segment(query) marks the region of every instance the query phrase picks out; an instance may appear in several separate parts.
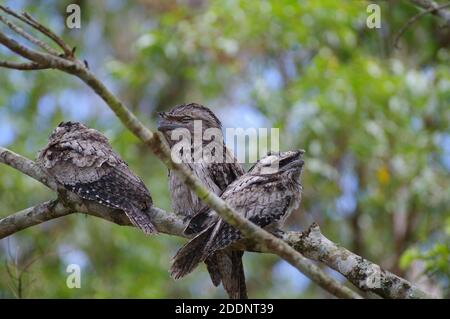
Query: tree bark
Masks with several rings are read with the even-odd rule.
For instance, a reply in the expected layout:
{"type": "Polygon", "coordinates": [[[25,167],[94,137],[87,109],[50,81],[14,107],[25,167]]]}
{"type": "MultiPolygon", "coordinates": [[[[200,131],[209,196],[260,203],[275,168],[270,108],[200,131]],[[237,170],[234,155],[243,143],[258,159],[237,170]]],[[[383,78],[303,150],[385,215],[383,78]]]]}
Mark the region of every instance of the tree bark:
{"type": "MultiPolygon", "coordinates": [[[[342,247],[326,238],[321,232],[318,225],[314,224],[305,232],[280,232],[275,234],[291,247],[305,256],[315,261],[321,262],[345,276],[350,282],[363,291],[369,291],[385,298],[432,298],[407,281],[389,272],[342,247]]],[[[60,194],[60,199],[42,203],[6,217],[0,220],[0,239],[32,226],[57,218],[75,213],[84,213],[110,221],[119,225],[132,226],[125,214],[120,211],[104,207],[95,203],[83,201],[73,193],[60,194]]],[[[57,189],[54,183],[34,162],[8,150],[0,147],[0,161],[22,172],[55,190],[57,189]]],[[[185,226],[183,217],[163,210],[153,206],[152,212],[154,224],[160,232],[181,237],[188,237],[183,234],[185,226]]],[[[260,245],[251,237],[236,244],[236,248],[257,252],[273,253],[270,246],[260,245]]],[[[335,294],[340,295],[340,291],[334,291],[335,294]]]]}
{"type": "MultiPolygon", "coordinates": [[[[74,57],[74,51],[58,36],[25,13],[20,15],[0,5],[0,10],[8,15],[18,19],[53,41],[64,52],[57,55],[52,52],[45,50],[46,46],[40,46],[47,52],[42,52],[28,48],[9,37],[0,31],[0,43],[16,54],[42,68],[53,68],[78,77],[100,96],[125,126],[137,137],[169,168],[203,201],[229,224],[235,227],[260,250],[275,253],[295,267],[323,288],[338,297],[345,298],[361,298],[358,294],[332,278],[283,240],[276,237],[252,223],[232,209],[216,195],[208,191],[206,187],[182,165],[173,162],[169,148],[159,133],[155,133],[146,128],[130,110],[88,69],[87,65],[74,57]]],[[[62,216],[77,211],[81,211],[117,222],[119,217],[123,223],[123,215],[116,211],[107,211],[102,207],[81,201],[75,194],[59,191],[59,202],[48,202],[18,213],[1,220],[0,225],[6,225],[8,230],[5,234],[14,230],[14,226],[18,230],[34,225],[37,220],[42,217],[62,216]],[[33,216],[29,222],[21,222],[29,216],[33,216]],[[61,204],[67,209],[62,209],[61,204]]],[[[13,166],[30,176],[34,176],[52,189],[57,189],[56,183],[49,178],[32,162],[4,149],[0,149],[0,160],[6,164],[13,166]]],[[[159,231],[170,233],[173,226],[179,231],[180,224],[173,214],[171,215],[155,208],[155,216],[154,223],[159,231]],[[171,217],[166,219],[166,214],[171,217]]],[[[19,28],[14,24],[8,21],[7,26],[21,36],[38,41],[37,38],[19,28]]],[[[2,21],[7,20],[2,17],[2,21]]]]}

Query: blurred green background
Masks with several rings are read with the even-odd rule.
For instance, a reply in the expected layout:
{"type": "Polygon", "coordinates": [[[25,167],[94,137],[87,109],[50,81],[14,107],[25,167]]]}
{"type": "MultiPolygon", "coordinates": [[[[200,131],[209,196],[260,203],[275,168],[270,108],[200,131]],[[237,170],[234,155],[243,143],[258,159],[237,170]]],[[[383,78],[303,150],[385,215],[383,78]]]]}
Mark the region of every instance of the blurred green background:
{"type": "MultiPolygon", "coordinates": [[[[424,16],[403,35],[396,50],[393,45],[394,34],[419,10],[407,1],[380,1],[382,29],[369,29],[366,25],[368,1],[323,0],[307,1],[182,0],[98,1],[40,1],[7,0],[6,4],[19,11],[26,10],[61,35],[68,43],[77,47],[77,56],[88,61],[91,69],[151,128],[156,128],[156,114],[179,103],[195,101],[212,107],[226,127],[280,127],[281,150],[300,148],[306,149],[303,199],[300,208],[289,220],[287,228],[301,230],[316,220],[326,236],[353,251],[418,284],[427,291],[442,297],[450,297],[450,104],[450,28],[442,28],[440,21],[431,15],[424,16]],[[66,7],[71,2],[81,6],[81,29],[65,28],[66,7]]],[[[171,258],[184,240],[166,235],[148,238],[134,229],[79,214],[62,218],[23,231],[0,241],[0,298],[83,297],[105,298],[112,297],[139,298],[226,297],[223,289],[213,287],[203,266],[183,280],[173,281],[168,272],[171,258]],[[81,289],[69,289],[66,285],[66,266],[74,262],[82,268],[81,289]]],[[[136,138],[123,127],[104,103],[77,79],[57,71],[22,72],[0,69],[0,145],[31,158],[44,146],[51,130],[62,120],[81,121],[105,133],[114,147],[148,186],[157,206],[170,210],[167,186],[167,170],[136,138]]],[[[324,298],[331,297],[286,263],[271,255],[247,253],[244,258],[249,296],[261,298],[324,298]]],[[[56,196],[44,186],[6,166],[0,165],[0,218],[56,196]]],[[[11,54],[1,47],[0,59],[5,60],[11,54]]],[[[344,278],[330,270],[330,274],[344,282],[344,278]]]]}

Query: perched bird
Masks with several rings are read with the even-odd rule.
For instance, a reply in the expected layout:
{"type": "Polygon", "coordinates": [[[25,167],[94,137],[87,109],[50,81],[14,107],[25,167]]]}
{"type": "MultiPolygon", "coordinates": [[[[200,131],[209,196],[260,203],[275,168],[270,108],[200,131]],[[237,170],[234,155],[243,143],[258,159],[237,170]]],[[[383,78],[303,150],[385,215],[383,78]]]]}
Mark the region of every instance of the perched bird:
{"type": "MultiPolygon", "coordinates": [[[[191,140],[188,150],[180,149],[183,164],[213,193],[220,195],[226,188],[230,184],[239,177],[244,174],[244,170],[224,143],[221,128],[221,123],[214,113],[207,107],[194,103],[175,106],[170,112],[160,113],[159,131],[161,131],[172,148],[178,143],[178,139],[173,139],[173,133],[182,129],[190,135],[191,140]],[[203,138],[206,131],[213,129],[219,135],[209,139],[203,138]],[[195,159],[195,152],[199,152],[205,147],[213,153],[203,152],[195,159]],[[195,133],[201,133],[201,143],[195,144],[195,133]],[[198,123],[202,124],[200,132],[194,132],[198,123]],[[188,160],[190,155],[195,160],[188,160]]],[[[205,262],[213,283],[216,287],[222,283],[230,298],[247,298],[244,269],[242,263],[243,251],[231,250],[226,250],[210,256],[205,262]]],[[[169,170],[169,188],[174,212],[184,216],[191,221],[185,231],[186,234],[194,234],[201,231],[215,219],[208,211],[208,206],[200,200],[194,192],[190,190],[178,176],[169,170]]]]}
{"type": "Polygon", "coordinates": [[[152,200],[150,193],[140,178],[133,174],[126,163],[112,149],[107,138],[95,129],[91,129],[80,123],[74,122],[61,122],[50,135],[48,145],[38,153],[37,163],[50,175],[54,177],[60,187],[77,194],[82,199],[92,201],[107,207],[122,210],[130,220],[132,224],[139,228],[147,235],[158,232],[151,221],[150,211],[152,200]]]}
{"type": "MultiPolygon", "coordinates": [[[[270,153],[259,161],[245,174],[228,186],[220,197],[239,213],[252,222],[265,229],[278,229],[293,210],[299,206],[301,195],[300,177],[304,163],[302,159],[303,151],[289,151],[277,153],[270,153]]],[[[180,278],[188,274],[201,262],[242,238],[240,231],[228,224],[222,219],[218,219],[181,248],[176,255],[171,270],[171,274],[175,279],[180,278]]]]}

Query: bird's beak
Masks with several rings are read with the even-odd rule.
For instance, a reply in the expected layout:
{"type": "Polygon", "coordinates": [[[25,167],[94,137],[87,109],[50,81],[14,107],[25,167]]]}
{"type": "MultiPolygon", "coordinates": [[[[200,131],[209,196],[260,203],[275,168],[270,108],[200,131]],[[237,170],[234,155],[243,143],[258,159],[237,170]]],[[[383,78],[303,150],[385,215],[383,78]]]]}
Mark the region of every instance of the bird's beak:
{"type": "Polygon", "coordinates": [[[292,168],[299,168],[303,167],[304,164],[304,160],[302,159],[304,152],[304,150],[298,150],[294,151],[288,152],[287,156],[280,161],[280,167],[284,170],[288,170],[292,168]]]}

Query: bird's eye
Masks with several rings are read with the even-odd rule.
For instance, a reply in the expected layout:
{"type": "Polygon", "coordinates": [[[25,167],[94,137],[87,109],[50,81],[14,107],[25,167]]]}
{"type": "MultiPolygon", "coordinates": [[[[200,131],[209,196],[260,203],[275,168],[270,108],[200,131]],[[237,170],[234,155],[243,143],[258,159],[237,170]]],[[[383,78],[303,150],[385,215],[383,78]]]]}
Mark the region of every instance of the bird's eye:
{"type": "Polygon", "coordinates": [[[268,162],[263,163],[262,167],[270,167],[273,163],[270,161],[266,161],[268,162]]]}
{"type": "Polygon", "coordinates": [[[181,122],[185,123],[189,123],[192,119],[192,118],[188,116],[185,116],[181,118],[181,122]]]}

